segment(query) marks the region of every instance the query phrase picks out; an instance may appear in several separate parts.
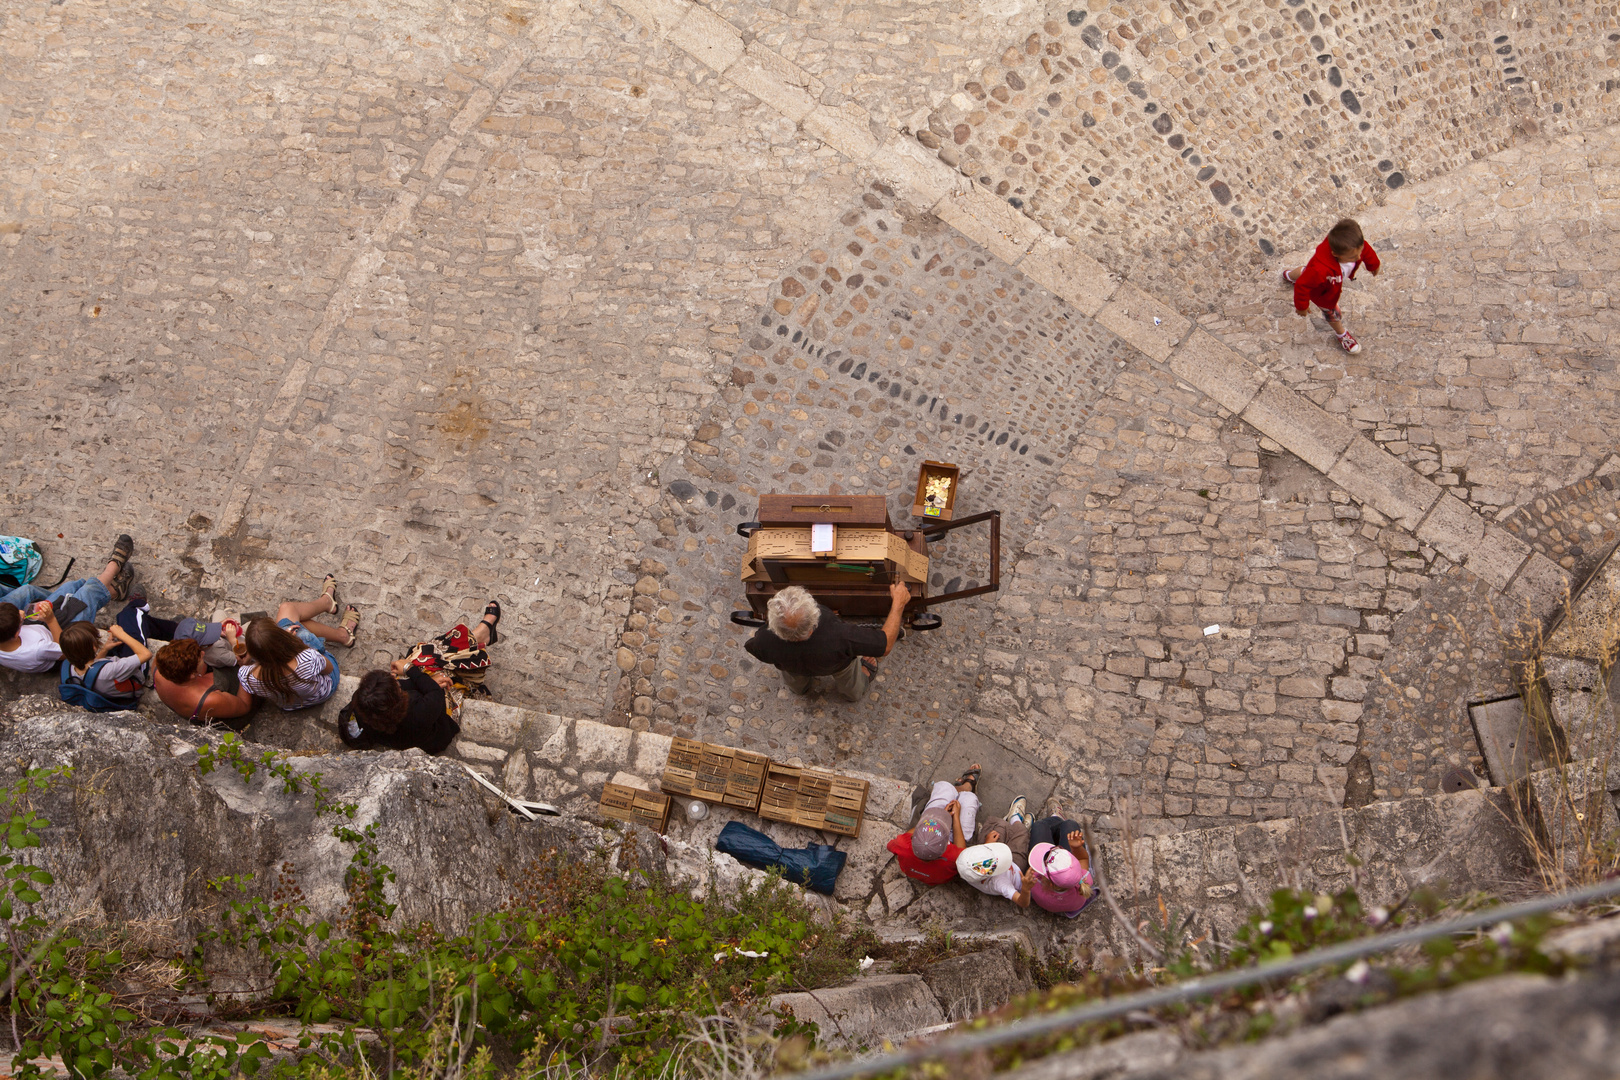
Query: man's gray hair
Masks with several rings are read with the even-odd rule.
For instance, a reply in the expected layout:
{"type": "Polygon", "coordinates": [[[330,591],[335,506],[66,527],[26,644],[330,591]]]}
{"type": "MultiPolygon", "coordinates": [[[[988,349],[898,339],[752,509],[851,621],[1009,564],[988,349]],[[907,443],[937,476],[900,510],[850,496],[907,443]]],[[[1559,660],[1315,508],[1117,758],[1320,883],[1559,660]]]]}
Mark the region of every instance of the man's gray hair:
{"type": "Polygon", "coordinates": [[[819,622],[819,605],[812,595],[802,587],[791,586],[777,592],[768,603],[767,619],[769,630],[782,640],[796,642],[807,640],[814,632],[819,622]]]}

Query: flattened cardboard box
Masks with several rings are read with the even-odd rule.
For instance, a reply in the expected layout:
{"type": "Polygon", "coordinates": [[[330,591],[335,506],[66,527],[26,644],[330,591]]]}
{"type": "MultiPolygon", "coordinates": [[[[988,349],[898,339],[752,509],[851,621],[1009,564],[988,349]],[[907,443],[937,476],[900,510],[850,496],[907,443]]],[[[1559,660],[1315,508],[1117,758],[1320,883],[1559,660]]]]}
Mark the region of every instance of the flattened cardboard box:
{"type": "MultiPolygon", "coordinates": [[[[836,554],[832,561],[856,563],[869,563],[887,560],[894,562],[904,581],[920,583],[928,579],[928,555],[912,550],[904,539],[883,529],[861,528],[840,528],[837,533],[836,554]]],[[[742,561],[739,577],[743,580],[767,580],[768,576],[755,560],[762,558],[814,562],[826,557],[812,555],[809,528],[805,527],[760,529],[750,536],[748,550],[742,561]]]]}

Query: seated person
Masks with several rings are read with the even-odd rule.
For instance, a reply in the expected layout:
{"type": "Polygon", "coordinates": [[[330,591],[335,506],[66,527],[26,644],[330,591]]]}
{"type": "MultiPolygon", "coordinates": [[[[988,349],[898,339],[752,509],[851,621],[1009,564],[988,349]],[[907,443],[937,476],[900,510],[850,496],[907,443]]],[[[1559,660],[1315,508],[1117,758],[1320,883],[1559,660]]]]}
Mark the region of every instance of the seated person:
{"type": "Polygon", "coordinates": [[[51,606],[44,602],[39,613],[29,612],[29,616],[42,621],[25,622],[24,613],[13,603],[0,601],[0,666],[23,672],[35,673],[49,671],[61,661],[62,653],[58,644],[62,631],[51,606]]]}
{"type": "Polygon", "coordinates": [[[327,649],[326,641],[338,641],[351,647],[356,640],[360,616],[357,608],[348,607],[338,628],[311,620],[315,613],[337,613],[336,579],[328,574],[320,599],[304,602],[285,602],[278,607],[275,620],[260,617],[247,625],[245,636],[246,658],[252,662],[239,672],[240,686],[254,696],[265,698],[287,711],[320,705],[334,693],[341,675],[335,659],[327,649]]]}
{"type": "Polygon", "coordinates": [[[1006,815],[1000,819],[994,819],[980,823],[976,843],[983,844],[1001,843],[1008,847],[1015,863],[1021,871],[1028,870],[1027,855],[1030,845],[1030,830],[1027,823],[1028,817],[1026,810],[1027,801],[1022,795],[1013,800],[1006,815]]]}
{"type": "MultiPolygon", "coordinates": [[[[146,687],[147,664],[153,656],[144,644],[115,624],[105,641],[94,623],[82,620],[73,622],[60,633],[59,646],[68,666],[66,674],[116,705],[131,709],[138,703],[146,687]],[[120,647],[126,648],[128,655],[109,657],[109,653],[120,647]]],[[[65,684],[62,691],[63,700],[68,700],[65,684]]]]}
{"type": "Polygon", "coordinates": [[[127,604],[115,619],[116,624],[144,643],[152,639],[171,643],[185,639],[195,640],[203,650],[208,668],[235,668],[240,663],[235,648],[241,637],[241,625],[233,620],[218,622],[195,618],[163,619],[151,614],[146,594],[138,591],[132,593],[127,604]]]}
{"type": "Polygon", "coordinates": [[[499,602],[491,600],[481,621],[470,630],[462,623],[430,642],[415,645],[405,657],[392,662],[388,671],[376,670],[365,673],[354,695],[339,715],[338,724],[341,741],[353,749],[421,749],[430,754],[443,753],[459,732],[460,694],[481,683],[489,665],[487,646],[498,641],[499,602]]]}
{"type": "Polygon", "coordinates": [[[784,686],[798,695],[808,694],[814,677],[832,677],[836,691],[847,700],[862,701],[877,667],[875,658],[886,656],[898,640],[902,615],[911,593],[904,583],[891,584],[891,608],[881,628],[846,623],[800,586],[790,586],[777,592],[767,604],[767,626],[759,629],[744,647],[754,658],[779,669],[784,686]]]}
{"type": "Polygon", "coordinates": [[[123,599],[135,572],[127,563],[135,545],[127,534],[121,534],[115,542],[112,555],[98,578],[80,579],[60,585],[49,593],[35,585],[25,584],[0,596],[0,666],[23,672],[37,673],[51,670],[63,658],[58,643],[63,626],[77,620],[93,621],[100,609],[111,599],[123,599]]]}
{"type": "Polygon", "coordinates": [[[1005,897],[1021,907],[1029,907],[1031,876],[1021,872],[1008,844],[996,842],[969,847],[959,854],[955,864],[959,876],[975,888],[989,895],[1005,897]]]}
{"type": "Polygon", "coordinates": [[[234,664],[220,669],[227,677],[228,686],[220,686],[210,668],[208,653],[195,638],[177,636],[157,652],[154,667],[153,685],[163,703],[180,716],[187,717],[192,724],[203,725],[215,720],[239,732],[247,726],[247,718],[255,704],[254,698],[236,682],[234,664]]]}
{"type": "Polygon", "coordinates": [[[1065,817],[1055,800],[1047,804],[1048,814],[1031,826],[1031,836],[1035,843],[1029,853],[1029,865],[1033,879],[1032,898],[1037,905],[1045,910],[1074,919],[1101,891],[1093,886],[1090,854],[1082,825],[1065,817]]]}
{"type": "Polygon", "coordinates": [[[982,770],[976,763],[954,783],[943,781],[934,783],[929,799],[915,828],[892,839],[886,848],[897,857],[901,870],[906,876],[929,885],[943,884],[957,876],[956,858],[968,844],[966,836],[972,834],[980,804],[975,789],[982,770]]]}

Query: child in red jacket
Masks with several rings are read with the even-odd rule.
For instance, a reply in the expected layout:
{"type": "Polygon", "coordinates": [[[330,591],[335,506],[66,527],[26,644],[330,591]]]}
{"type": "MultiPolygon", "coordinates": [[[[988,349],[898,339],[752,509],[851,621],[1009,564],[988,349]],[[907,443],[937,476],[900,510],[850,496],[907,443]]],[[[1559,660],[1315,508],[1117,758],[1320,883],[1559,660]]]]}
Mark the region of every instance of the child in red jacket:
{"type": "Polygon", "coordinates": [[[1345,328],[1338,305],[1344,279],[1354,279],[1356,271],[1363,265],[1376,277],[1380,268],[1378,256],[1370,244],[1366,244],[1359,224],[1351,219],[1343,219],[1336,224],[1305,266],[1295,271],[1284,269],[1281,273],[1283,285],[1293,287],[1296,314],[1306,316],[1310,302],[1316,303],[1329,323],[1345,351],[1354,354],[1360,351],[1360,344],[1345,328]]]}

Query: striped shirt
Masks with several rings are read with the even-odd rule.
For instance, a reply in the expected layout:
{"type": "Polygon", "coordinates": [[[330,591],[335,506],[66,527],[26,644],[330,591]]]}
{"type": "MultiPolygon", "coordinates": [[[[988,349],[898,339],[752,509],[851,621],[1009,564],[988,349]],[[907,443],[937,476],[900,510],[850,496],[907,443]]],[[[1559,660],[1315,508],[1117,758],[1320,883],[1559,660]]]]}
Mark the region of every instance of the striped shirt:
{"type": "Polygon", "coordinates": [[[331,696],[335,689],[335,672],[327,672],[327,655],[315,649],[305,649],[296,658],[292,685],[293,693],[291,699],[283,700],[260,681],[257,666],[240,674],[240,686],[251,694],[273,701],[284,710],[294,710],[319,704],[331,696]]]}

